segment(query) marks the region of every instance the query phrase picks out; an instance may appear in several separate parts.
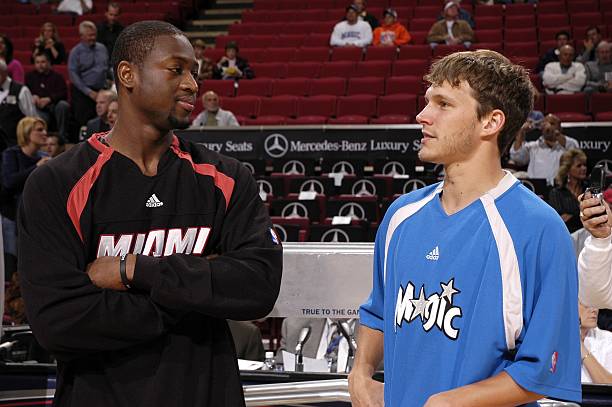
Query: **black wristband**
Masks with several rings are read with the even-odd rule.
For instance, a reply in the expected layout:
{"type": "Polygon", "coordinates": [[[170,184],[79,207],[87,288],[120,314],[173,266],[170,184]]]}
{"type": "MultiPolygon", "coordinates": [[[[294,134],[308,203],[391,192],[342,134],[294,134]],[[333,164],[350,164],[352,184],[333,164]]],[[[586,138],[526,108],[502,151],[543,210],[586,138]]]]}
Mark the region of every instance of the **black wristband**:
{"type": "Polygon", "coordinates": [[[120,270],[120,275],[122,283],[127,289],[131,289],[130,283],[127,277],[126,268],[127,258],[127,254],[124,254],[120,256],[120,264],[119,262],[120,267],[119,272],[120,270]]]}

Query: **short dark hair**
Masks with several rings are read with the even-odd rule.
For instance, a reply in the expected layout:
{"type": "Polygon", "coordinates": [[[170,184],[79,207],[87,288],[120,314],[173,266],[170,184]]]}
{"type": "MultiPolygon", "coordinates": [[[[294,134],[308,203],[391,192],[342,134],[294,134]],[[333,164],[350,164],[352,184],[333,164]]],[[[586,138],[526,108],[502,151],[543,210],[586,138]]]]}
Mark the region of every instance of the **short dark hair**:
{"type": "Polygon", "coordinates": [[[585,33],[587,33],[592,30],[594,30],[599,34],[601,34],[601,31],[599,27],[597,26],[589,26],[585,31],[585,33]]]}
{"type": "Polygon", "coordinates": [[[39,57],[43,57],[47,59],[48,62],[50,62],[50,58],[48,54],[44,52],[37,52],[35,56],[34,54],[34,60],[39,57]]]}
{"type": "Polygon", "coordinates": [[[569,39],[567,40],[571,39],[571,37],[568,31],[564,30],[561,30],[555,34],[555,40],[558,40],[561,35],[565,36],[569,39]]]}
{"type": "MultiPolygon", "coordinates": [[[[137,22],[127,27],[121,32],[116,41],[112,52],[111,63],[115,79],[117,78],[117,72],[118,66],[121,61],[126,61],[141,67],[144,61],[153,49],[156,39],[162,36],[184,36],[183,32],[173,25],[166,22],[150,20],[137,22]]],[[[117,87],[121,85],[115,80],[117,87]]]]}
{"type": "Polygon", "coordinates": [[[110,8],[112,8],[120,10],[120,4],[118,2],[112,1],[107,4],[107,11],[110,8]]]}
{"type": "Polygon", "coordinates": [[[486,50],[459,52],[449,55],[433,63],[428,74],[424,77],[425,81],[436,86],[441,86],[445,81],[454,87],[459,87],[461,81],[466,81],[472,89],[472,95],[478,103],[476,112],[477,118],[481,119],[495,109],[501,110],[507,119],[498,137],[498,146],[501,156],[505,153],[533,107],[534,99],[534,87],[531,82],[528,72],[524,67],[514,64],[504,56],[494,51],[486,50]]]}
{"type": "Polygon", "coordinates": [[[237,54],[239,51],[239,47],[237,43],[238,42],[232,41],[228,41],[230,42],[227,42],[224,49],[226,50],[231,49],[232,49],[236,50],[237,54]]]}

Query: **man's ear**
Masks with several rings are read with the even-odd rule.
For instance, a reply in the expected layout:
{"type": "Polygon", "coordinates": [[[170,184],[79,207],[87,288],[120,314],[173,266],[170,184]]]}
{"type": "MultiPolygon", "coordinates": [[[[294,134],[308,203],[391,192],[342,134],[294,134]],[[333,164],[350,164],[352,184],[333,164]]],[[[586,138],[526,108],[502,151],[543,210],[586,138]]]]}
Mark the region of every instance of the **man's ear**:
{"type": "Polygon", "coordinates": [[[130,63],[126,61],[121,61],[117,68],[117,76],[116,80],[125,88],[130,90],[134,88],[137,78],[137,74],[135,66],[130,63]]]}
{"type": "Polygon", "coordinates": [[[482,138],[489,138],[496,135],[501,131],[505,124],[505,115],[500,109],[495,109],[484,117],[481,122],[482,126],[482,138]]]}

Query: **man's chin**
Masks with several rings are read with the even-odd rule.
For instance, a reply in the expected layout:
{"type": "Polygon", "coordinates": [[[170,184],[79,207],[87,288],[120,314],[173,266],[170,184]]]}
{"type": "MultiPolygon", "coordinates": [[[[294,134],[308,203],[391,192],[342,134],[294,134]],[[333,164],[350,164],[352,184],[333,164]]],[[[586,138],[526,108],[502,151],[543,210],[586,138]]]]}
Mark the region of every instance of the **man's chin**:
{"type": "Polygon", "coordinates": [[[183,119],[172,116],[169,117],[169,121],[171,128],[172,129],[181,130],[186,129],[190,126],[190,122],[189,117],[183,118],[183,119]]]}

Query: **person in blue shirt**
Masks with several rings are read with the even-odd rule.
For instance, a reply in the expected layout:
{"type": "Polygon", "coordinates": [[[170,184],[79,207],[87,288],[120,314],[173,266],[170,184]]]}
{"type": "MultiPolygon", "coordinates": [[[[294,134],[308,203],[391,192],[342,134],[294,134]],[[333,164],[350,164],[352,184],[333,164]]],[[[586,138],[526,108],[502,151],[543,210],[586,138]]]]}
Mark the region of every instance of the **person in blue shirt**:
{"type": "Polygon", "coordinates": [[[444,164],[445,181],[402,196],[392,204],[378,230],[375,246],[372,293],[360,309],[359,345],[354,368],[349,377],[349,388],[353,406],[394,406],[459,407],[537,405],[536,401],[544,396],[571,401],[581,401],[580,370],[580,343],[577,306],[577,282],[576,261],[570,237],[562,220],[548,205],[501,168],[500,156],[507,148],[532,109],[533,89],[526,70],[493,51],[480,50],[452,54],[434,63],[425,79],[431,84],[426,94],[427,104],[416,119],[424,127],[419,158],[424,161],[444,164]],[[372,380],[372,374],[384,354],[385,385],[372,380]]]}

